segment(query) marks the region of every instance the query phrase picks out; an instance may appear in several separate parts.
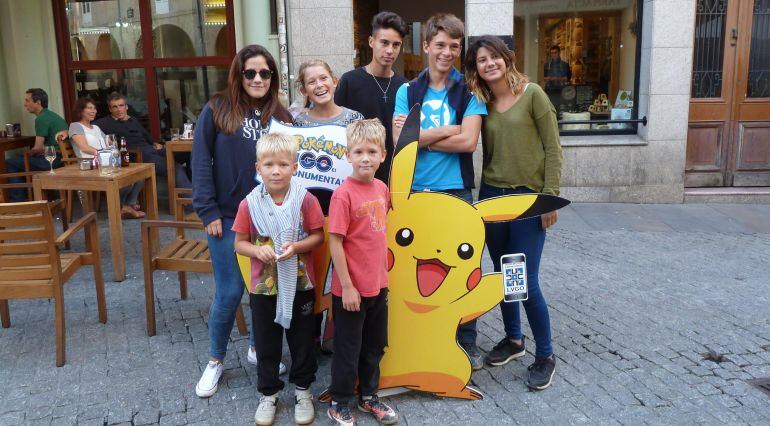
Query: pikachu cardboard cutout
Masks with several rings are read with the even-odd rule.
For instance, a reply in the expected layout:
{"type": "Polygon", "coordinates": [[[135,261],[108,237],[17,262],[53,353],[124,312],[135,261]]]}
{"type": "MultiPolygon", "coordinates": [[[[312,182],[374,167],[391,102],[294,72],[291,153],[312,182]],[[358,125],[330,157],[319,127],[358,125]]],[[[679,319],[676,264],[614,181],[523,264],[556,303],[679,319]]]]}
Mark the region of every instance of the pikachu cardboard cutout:
{"type": "Polygon", "coordinates": [[[536,216],[566,206],[570,202],[558,197],[539,194],[513,195],[494,198],[471,204],[455,196],[438,192],[411,192],[418,146],[420,109],[417,104],[409,114],[399,139],[391,169],[390,186],[392,207],[387,216],[389,295],[388,345],[381,363],[380,390],[403,388],[431,393],[438,396],[480,400],[483,394],[467,385],[471,376],[470,360],[456,340],[457,326],[477,318],[497,305],[503,298],[503,287],[500,273],[481,274],[481,258],[485,242],[485,222],[507,221],[536,216]]]}
{"type": "MultiPolygon", "coordinates": [[[[471,204],[455,196],[438,192],[411,192],[420,128],[420,105],[415,105],[408,116],[399,139],[392,165],[390,182],[391,208],[387,217],[389,296],[388,345],[381,363],[380,389],[384,395],[404,389],[426,392],[439,396],[466,399],[481,399],[483,394],[467,385],[471,376],[470,360],[455,339],[458,325],[475,319],[496,306],[503,298],[502,278],[499,273],[481,274],[481,258],[485,242],[485,222],[507,221],[537,216],[566,206],[570,202],[558,197],[540,194],[512,195],[494,198],[471,204]]],[[[330,255],[327,251],[317,251],[314,261],[316,273],[316,312],[330,308],[330,296],[322,289],[329,276],[330,255]]],[[[238,255],[239,265],[246,283],[250,276],[250,265],[246,258],[238,255]]],[[[329,401],[328,389],[319,396],[320,401],[329,401]]]]}

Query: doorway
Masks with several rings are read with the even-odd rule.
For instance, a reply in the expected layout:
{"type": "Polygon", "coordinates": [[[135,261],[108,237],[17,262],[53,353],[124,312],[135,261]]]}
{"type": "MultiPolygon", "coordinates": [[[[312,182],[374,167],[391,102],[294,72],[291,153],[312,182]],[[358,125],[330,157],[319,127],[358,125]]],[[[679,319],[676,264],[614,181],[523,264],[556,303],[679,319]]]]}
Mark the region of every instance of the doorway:
{"type": "MultiPolygon", "coordinates": [[[[415,78],[427,65],[426,56],[422,50],[422,27],[431,15],[440,12],[451,13],[464,21],[465,2],[461,0],[444,1],[440,0],[426,0],[419,2],[407,0],[381,0],[377,1],[361,0],[353,0],[354,22],[354,45],[356,53],[354,63],[356,67],[365,65],[371,61],[371,50],[368,45],[368,38],[371,34],[371,21],[374,16],[381,11],[391,11],[401,16],[407,24],[409,32],[403,41],[403,45],[401,53],[393,66],[394,71],[405,76],[409,80],[415,78]]],[[[458,59],[455,65],[458,71],[461,67],[461,58],[458,59]]]]}
{"type": "Polygon", "coordinates": [[[685,187],[731,187],[770,186],[770,0],[697,0],[693,65],[685,173],[685,187]]]}

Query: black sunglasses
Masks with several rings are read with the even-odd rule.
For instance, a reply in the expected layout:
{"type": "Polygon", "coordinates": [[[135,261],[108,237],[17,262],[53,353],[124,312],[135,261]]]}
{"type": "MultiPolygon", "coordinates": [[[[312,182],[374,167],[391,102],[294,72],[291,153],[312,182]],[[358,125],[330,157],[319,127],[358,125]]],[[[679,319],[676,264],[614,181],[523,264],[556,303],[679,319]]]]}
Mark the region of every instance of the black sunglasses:
{"type": "Polygon", "coordinates": [[[262,69],[258,71],[254,69],[247,69],[242,71],[242,75],[248,80],[253,80],[256,76],[258,74],[262,80],[270,79],[273,73],[270,69],[262,69]]]}

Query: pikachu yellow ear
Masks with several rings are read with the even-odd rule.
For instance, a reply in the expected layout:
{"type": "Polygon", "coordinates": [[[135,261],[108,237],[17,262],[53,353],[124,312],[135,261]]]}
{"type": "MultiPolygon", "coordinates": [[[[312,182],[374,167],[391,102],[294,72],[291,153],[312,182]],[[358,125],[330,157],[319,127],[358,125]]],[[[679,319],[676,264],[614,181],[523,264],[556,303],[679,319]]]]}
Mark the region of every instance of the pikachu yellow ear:
{"type": "Polygon", "coordinates": [[[417,154],[420,129],[420,104],[415,104],[411,109],[400,134],[395,150],[390,172],[390,188],[392,203],[395,207],[401,201],[407,199],[411,191],[415,165],[417,154]]]}
{"type": "Polygon", "coordinates": [[[509,195],[487,199],[474,204],[474,206],[479,212],[485,222],[499,222],[538,216],[553,211],[557,210],[569,204],[568,200],[555,196],[540,194],[518,194],[516,195],[509,195]]]}

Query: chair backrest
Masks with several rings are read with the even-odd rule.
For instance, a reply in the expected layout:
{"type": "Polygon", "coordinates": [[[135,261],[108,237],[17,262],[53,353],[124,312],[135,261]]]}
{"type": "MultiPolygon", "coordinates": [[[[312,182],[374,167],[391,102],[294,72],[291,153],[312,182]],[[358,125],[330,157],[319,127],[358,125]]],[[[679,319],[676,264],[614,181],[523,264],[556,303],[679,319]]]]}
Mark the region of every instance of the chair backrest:
{"type": "Polygon", "coordinates": [[[73,159],[78,158],[74,151],[72,144],[68,139],[58,139],[57,142],[60,151],[62,155],[62,159],[73,159]]]}
{"type": "Polygon", "coordinates": [[[55,245],[55,236],[53,220],[48,203],[44,201],[18,203],[0,203],[0,282],[14,281],[45,280],[53,279],[58,283],[60,276],[60,263],[58,251],[55,245]]]}

